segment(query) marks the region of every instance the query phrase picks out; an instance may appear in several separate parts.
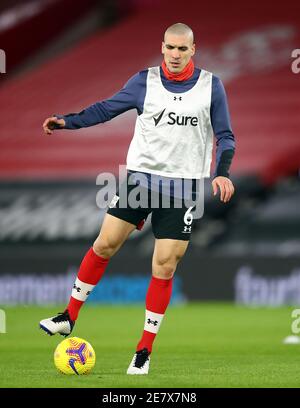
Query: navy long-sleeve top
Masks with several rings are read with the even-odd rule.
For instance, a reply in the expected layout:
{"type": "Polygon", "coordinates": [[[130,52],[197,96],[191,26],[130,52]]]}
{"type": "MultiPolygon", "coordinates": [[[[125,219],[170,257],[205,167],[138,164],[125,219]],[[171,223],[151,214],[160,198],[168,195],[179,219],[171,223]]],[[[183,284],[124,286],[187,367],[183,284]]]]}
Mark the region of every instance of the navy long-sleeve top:
{"type": "MultiPolygon", "coordinates": [[[[65,115],[55,115],[64,119],[66,123],[65,129],[77,129],[91,126],[108,121],[121,114],[131,109],[136,109],[139,116],[143,111],[144,102],[146,93],[146,86],[148,70],[143,70],[131,77],[121,90],[108,99],[97,102],[78,113],[72,113],[65,115]]],[[[234,153],[235,145],[235,140],[231,125],[227,99],[224,87],[221,80],[213,74],[212,79],[212,90],[210,114],[212,127],[216,138],[216,165],[214,173],[214,177],[219,176],[229,177],[229,170],[234,153]]],[[[181,93],[190,90],[196,83],[199,77],[201,70],[195,67],[192,77],[184,81],[171,81],[166,78],[161,67],[160,67],[160,72],[163,85],[168,91],[175,93],[181,93]]]]}

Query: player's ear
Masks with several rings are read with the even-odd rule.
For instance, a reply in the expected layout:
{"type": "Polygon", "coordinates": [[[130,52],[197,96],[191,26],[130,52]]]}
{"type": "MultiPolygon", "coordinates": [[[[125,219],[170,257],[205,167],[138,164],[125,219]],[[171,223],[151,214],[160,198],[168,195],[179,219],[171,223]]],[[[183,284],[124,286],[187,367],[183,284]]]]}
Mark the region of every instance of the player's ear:
{"type": "Polygon", "coordinates": [[[192,47],[192,57],[195,53],[195,44],[193,44],[192,47]]]}
{"type": "Polygon", "coordinates": [[[164,54],[164,48],[165,44],[166,43],[162,42],[161,51],[162,54],[164,54]]]}

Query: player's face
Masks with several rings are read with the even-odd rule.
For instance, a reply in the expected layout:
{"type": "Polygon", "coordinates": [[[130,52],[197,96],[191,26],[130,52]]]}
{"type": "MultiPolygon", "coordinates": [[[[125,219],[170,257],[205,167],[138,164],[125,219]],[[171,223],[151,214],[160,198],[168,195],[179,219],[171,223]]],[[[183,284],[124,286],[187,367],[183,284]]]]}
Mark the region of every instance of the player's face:
{"type": "Polygon", "coordinates": [[[164,42],[162,42],[162,52],[167,67],[170,72],[175,73],[180,73],[189,62],[191,58],[195,53],[195,44],[193,44],[191,36],[185,35],[166,34],[165,37],[164,42]]]}

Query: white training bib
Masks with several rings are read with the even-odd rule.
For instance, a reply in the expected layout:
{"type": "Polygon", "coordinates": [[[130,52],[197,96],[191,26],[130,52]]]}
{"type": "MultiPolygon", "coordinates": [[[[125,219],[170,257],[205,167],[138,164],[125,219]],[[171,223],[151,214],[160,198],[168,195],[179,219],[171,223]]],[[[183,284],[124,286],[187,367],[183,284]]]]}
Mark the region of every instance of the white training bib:
{"type": "Polygon", "coordinates": [[[137,117],[134,135],[127,154],[127,169],[155,174],[168,177],[191,178],[209,177],[212,157],[213,139],[213,131],[210,118],[210,114],[212,87],[212,74],[202,69],[197,82],[189,91],[181,93],[174,93],[167,90],[162,84],[159,67],[148,68],[147,85],[143,113],[137,117]]]}

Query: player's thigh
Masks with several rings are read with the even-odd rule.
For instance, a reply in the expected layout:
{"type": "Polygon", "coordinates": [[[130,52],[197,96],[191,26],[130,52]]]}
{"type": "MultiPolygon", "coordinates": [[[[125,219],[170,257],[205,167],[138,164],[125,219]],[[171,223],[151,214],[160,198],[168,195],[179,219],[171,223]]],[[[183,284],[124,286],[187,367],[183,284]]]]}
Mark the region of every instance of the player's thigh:
{"type": "Polygon", "coordinates": [[[119,249],[128,237],[132,231],[136,229],[136,225],[130,223],[114,216],[106,213],[98,236],[94,243],[94,247],[97,252],[101,252],[101,250],[110,249],[115,250],[119,249]]]}

